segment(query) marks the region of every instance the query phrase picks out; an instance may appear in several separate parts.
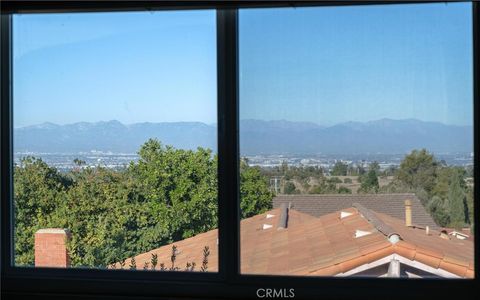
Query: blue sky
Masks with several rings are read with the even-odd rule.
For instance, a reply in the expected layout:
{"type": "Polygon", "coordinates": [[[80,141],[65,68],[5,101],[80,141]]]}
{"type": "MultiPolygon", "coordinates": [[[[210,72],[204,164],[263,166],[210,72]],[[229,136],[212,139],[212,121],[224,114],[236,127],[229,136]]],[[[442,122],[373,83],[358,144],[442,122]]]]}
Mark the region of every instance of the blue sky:
{"type": "Polygon", "coordinates": [[[46,121],[62,124],[83,121],[118,120],[124,123],[171,121],[200,121],[209,123],[216,122],[216,31],[214,11],[184,11],[182,12],[92,13],[87,14],[23,15],[14,17],[14,119],[15,127],[41,123],[46,121]]]}
{"type": "MultiPolygon", "coordinates": [[[[309,121],[327,125],[348,121],[366,121],[384,118],[402,119],[409,118],[468,126],[472,123],[472,82],[471,5],[467,3],[418,5],[322,8],[252,9],[240,11],[240,118],[249,119],[309,121]]],[[[186,121],[216,122],[216,70],[215,11],[182,12],[69,14],[61,15],[22,15],[14,17],[14,117],[15,127],[41,123],[47,121],[62,124],[83,121],[118,120],[124,123],[186,121]]]]}

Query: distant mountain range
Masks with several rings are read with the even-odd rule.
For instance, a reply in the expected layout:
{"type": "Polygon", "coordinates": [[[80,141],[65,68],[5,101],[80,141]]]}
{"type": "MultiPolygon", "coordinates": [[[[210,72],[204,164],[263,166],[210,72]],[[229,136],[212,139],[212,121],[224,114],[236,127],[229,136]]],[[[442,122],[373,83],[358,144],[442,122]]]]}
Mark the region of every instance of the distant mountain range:
{"type": "MultiPolygon", "coordinates": [[[[473,128],[469,126],[456,126],[433,122],[426,122],[414,119],[397,120],[387,119],[365,122],[348,122],[326,127],[313,123],[305,122],[249,120],[240,121],[240,150],[243,155],[270,154],[337,154],[374,153],[393,154],[404,153],[416,148],[426,148],[437,153],[454,152],[473,152],[473,128]]],[[[197,122],[141,123],[125,125],[117,121],[91,123],[83,122],[65,125],[46,123],[14,129],[14,152],[76,153],[93,151],[109,151],[117,153],[130,153],[137,152],[140,146],[150,138],[158,138],[163,144],[172,145],[177,148],[194,149],[200,146],[216,150],[216,126],[197,122]]]]}

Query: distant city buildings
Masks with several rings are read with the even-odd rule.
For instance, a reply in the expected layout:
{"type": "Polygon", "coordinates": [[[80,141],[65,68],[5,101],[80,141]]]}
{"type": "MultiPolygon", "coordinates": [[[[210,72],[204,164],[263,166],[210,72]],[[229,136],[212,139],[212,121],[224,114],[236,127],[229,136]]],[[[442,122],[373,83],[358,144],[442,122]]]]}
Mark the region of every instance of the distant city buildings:
{"type": "MultiPolygon", "coordinates": [[[[380,168],[380,171],[384,171],[390,168],[398,167],[406,154],[367,154],[345,155],[338,154],[326,155],[266,155],[246,156],[250,165],[268,168],[278,167],[285,163],[290,166],[301,167],[299,166],[307,167],[312,166],[317,167],[321,167],[327,175],[332,170],[334,165],[339,161],[346,164],[350,167],[367,169],[373,162],[377,162],[380,168]]],[[[473,165],[473,156],[469,153],[460,153],[456,154],[436,154],[437,158],[445,161],[448,165],[463,166],[465,167],[473,165]]]]}
{"type": "MultiPolygon", "coordinates": [[[[280,166],[284,163],[297,167],[302,166],[306,167],[310,166],[322,168],[327,176],[337,161],[341,161],[351,167],[368,169],[369,165],[375,161],[379,163],[380,171],[384,171],[390,168],[394,168],[399,166],[405,154],[370,154],[344,155],[285,155],[280,154],[278,155],[264,155],[246,156],[250,166],[257,166],[265,168],[271,168],[280,166]]],[[[27,152],[18,152],[14,154],[14,162],[18,163],[21,157],[29,156],[33,156],[41,158],[50,166],[55,167],[61,171],[67,171],[77,167],[74,162],[74,159],[81,159],[87,163],[82,167],[93,167],[98,165],[109,168],[116,169],[125,167],[132,161],[137,161],[139,156],[135,153],[123,153],[105,152],[93,150],[89,152],[69,153],[49,153],[27,152]]],[[[462,153],[458,154],[437,154],[439,160],[444,160],[447,164],[466,167],[473,165],[473,157],[472,153],[462,153]]]]}

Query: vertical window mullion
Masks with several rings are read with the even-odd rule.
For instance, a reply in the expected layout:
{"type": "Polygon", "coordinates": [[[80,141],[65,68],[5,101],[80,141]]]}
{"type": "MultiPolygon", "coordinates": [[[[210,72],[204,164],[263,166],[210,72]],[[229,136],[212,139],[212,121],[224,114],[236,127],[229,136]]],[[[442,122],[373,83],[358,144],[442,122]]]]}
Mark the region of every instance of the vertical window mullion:
{"type": "Polygon", "coordinates": [[[234,9],[218,9],[217,14],[217,57],[218,105],[218,163],[219,207],[219,271],[226,280],[233,280],[239,273],[239,158],[239,152],[238,87],[238,11],[234,9]]]}
{"type": "MultiPolygon", "coordinates": [[[[480,214],[479,195],[478,187],[480,183],[480,170],[478,167],[480,163],[480,157],[478,154],[480,150],[480,140],[478,137],[480,130],[480,122],[477,120],[480,115],[480,36],[480,3],[475,0],[472,4],[472,10],[473,16],[472,20],[473,58],[473,89],[474,87],[473,95],[474,129],[474,138],[473,136],[474,144],[474,182],[474,222],[476,223],[480,214]]],[[[479,242],[474,242],[474,254],[476,259],[474,260],[475,266],[475,270],[478,270],[479,266],[478,256],[480,252],[479,247],[479,242]]],[[[478,226],[474,225],[474,235],[478,235],[478,226]]]]}
{"type": "Polygon", "coordinates": [[[11,105],[12,93],[12,35],[12,18],[10,14],[5,13],[1,15],[1,73],[0,77],[1,81],[1,110],[0,115],[1,129],[0,134],[1,138],[0,147],[1,145],[0,156],[1,178],[0,186],[1,190],[1,222],[2,226],[1,230],[2,256],[2,272],[7,269],[11,268],[13,261],[13,237],[12,222],[13,216],[12,179],[11,153],[12,147],[12,109],[11,105]]]}

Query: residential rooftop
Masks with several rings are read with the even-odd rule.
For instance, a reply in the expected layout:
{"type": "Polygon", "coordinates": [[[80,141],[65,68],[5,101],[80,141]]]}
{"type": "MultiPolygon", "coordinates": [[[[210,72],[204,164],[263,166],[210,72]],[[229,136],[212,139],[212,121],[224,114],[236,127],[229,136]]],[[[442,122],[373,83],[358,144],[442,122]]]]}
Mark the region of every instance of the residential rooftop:
{"type": "MultiPolygon", "coordinates": [[[[473,242],[467,239],[462,240],[433,229],[406,225],[405,221],[387,214],[373,211],[358,203],[353,203],[350,207],[317,217],[289,208],[285,205],[241,221],[241,272],[247,274],[262,274],[312,276],[368,276],[474,278],[474,253],[473,242]]],[[[214,272],[218,271],[218,230],[211,231],[135,256],[137,270],[151,262],[152,254],[158,255],[158,262],[169,268],[173,244],[177,247],[176,260],[175,264],[182,270],[188,263],[195,262],[198,271],[203,259],[203,248],[208,245],[211,253],[208,259],[208,271],[214,272]]],[[[129,266],[132,259],[127,259],[124,266],[129,266]]],[[[116,263],[114,268],[120,268],[120,264],[116,263]]]]}
{"type": "Polygon", "coordinates": [[[358,203],[371,210],[388,215],[401,220],[405,220],[405,213],[404,204],[405,200],[410,200],[412,204],[412,221],[416,226],[423,227],[429,226],[432,229],[440,230],[442,228],[436,224],[432,218],[427,212],[418,197],[413,193],[394,193],[392,194],[331,194],[309,195],[282,195],[274,197],[273,202],[273,207],[277,208],[283,203],[289,203],[293,209],[313,216],[318,217],[351,207],[354,203],[358,203]]]}

